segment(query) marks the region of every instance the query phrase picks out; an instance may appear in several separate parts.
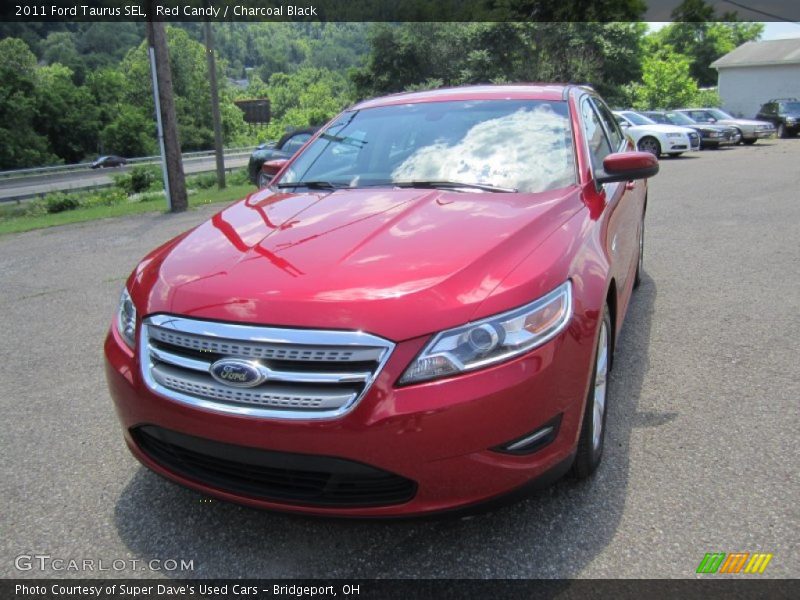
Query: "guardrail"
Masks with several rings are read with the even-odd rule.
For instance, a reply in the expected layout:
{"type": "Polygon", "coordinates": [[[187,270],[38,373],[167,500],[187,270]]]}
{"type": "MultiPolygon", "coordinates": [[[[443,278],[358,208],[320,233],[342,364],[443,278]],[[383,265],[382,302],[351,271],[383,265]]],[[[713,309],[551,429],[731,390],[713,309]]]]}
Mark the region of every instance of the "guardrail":
{"type": "MultiPolygon", "coordinates": [[[[91,169],[92,163],[87,162],[68,165],[60,165],[12,170],[0,171],[0,179],[9,179],[21,177],[35,177],[41,175],[50,175],[63,172],[66,173],[91,169]]],[[[249,146],[247,147],[228,148],[223,150],[225,157],[239,156],[252,153],[256,146],[249,146]]],[[[139,157],[127,159],[128,165],[158,163],[161,159],[160,154],[155,156],[139,157]]],[[[183,160],[189,160],[214,156],[215,150],[208,150],[202,151],[183,153],[182,156],[183,160]]]]}

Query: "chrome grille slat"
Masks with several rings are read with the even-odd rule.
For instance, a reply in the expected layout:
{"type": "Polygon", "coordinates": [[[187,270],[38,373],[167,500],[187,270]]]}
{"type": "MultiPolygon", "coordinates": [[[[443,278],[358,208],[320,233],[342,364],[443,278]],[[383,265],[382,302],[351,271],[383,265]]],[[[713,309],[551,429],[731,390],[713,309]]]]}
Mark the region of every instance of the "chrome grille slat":
{"type": "Polygon", "coordinates": [[[344,393],[320,391],[300,393],[287,386],[261,386],[257,388],[244,389],[225,386],[203,376],[182,372],[176,369],[160,365],[152,368],[153,376],[157,382],[172,389],[212,399],[277,408],[296,407],[315,409],[336,409],[355,399],[356,392],[344,393]]]}
{"type": "MultiPolygon", "coordinates": [[[[369,380],[371,372],[309,372],[277,370],[269,368],[270,381],[298,383],[357,383],[369,380]]],[[[208,372],[213,362],[198,360],[151,346],[150,345],[150,354],[156,360],[195,371],[208,372]]]]}
{"type": "Polygon", "coordinates": [[[177,333],[158,327],[152,327],[149,335],[154,339],[175,346],[217,354],[259,359],[302,361],[357,362],[379,360],[385,348],[360,348],[313,346],[286,344],[282,345],[268,342],[257,343],[231,339],[206,337],[192,334],[177,333]]]}
{"type": "Polygon", "coordinates": [[[299,330],[210,322],[165,315],[154,315],[144,320],[140,337],[143,376],[146,384],[153,391],[172,400],[213,411],[239,415],[293,419],[313,419],[337,417],[352,409],[367,392],[384,365],[394,347],[392,342],[363,332],[322,330],[299,330]],[[256,361],[265,374],[266,381],[249,388],[228,385],[213,378],[210,372],[213,364],[222,357],[256,361]],[[347,369],[347,363],[353,363],[353,369],[347,369]]]}

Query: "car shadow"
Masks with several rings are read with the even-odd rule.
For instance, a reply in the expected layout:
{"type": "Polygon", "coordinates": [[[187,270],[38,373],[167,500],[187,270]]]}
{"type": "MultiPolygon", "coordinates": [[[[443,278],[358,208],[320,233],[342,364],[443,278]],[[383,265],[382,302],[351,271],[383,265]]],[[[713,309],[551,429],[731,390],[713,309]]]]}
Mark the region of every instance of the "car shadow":
{"type": "Polygon", "coordinates": [[[663,155],[658,159],[661,161],[665,160],[672,161],[690,160],[699,158],[700,151],[692,151],[690,152],[686,152],[676,156],[663,155]]]}
{"type": "Polygon", "coordinates": [[[468,518],[385,521],[336,520],[277,514],[212,500],[167,481],[140,466],[119,496],[115,508],[115,527],[132,554],[143,559],[181,559],[194,561],[192,572],[166,572],[167,577],[233,578],[249,577],[270,578],[570,578],[578,575],[614,538],[625,509],[631,467],[629,461],[632,432],[638,428],[658,427],[675,418],[675,414],[644,412],[638,409],[644,378],[649,368],[648,350],[658,286],[645,272],[640,288],[634,293],[616,351],[610,382],[610,400],[604,461],[595,476],[581,483],[568,478],[517,503],[468,518]]]}

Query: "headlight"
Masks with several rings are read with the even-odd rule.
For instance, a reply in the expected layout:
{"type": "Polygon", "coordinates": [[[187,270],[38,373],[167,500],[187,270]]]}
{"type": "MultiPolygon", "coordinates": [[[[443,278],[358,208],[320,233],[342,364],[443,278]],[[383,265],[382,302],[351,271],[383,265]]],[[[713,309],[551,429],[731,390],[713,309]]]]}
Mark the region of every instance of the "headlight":
{"type": "Polygon", "coordinates": [[[132,349],[135,344],[136,309],[126,288],[121,295],[117,316],[117,329],[120,335],[132,349]]]}
{"type": "Polygon", "coordinates": [[[792,117],[787,117],[786,119],[786,123],[789,124],[794,124],[796,121],[796,119],[792,117]]]}
{"type": "Polygon", "coordinates": [[[399,384],[409,384],[448,376],[485,367],[525,353],[553,338],[565,328],[572,314],[572,294],[571,283],[567,281],[551,292],[537,300],[523,307],[440,333],[427,345],[401,377],[399,384]]]}
{"type": "Polygon", "coordinates": [[[684,134],[671,132],[672,133],[666,133],[666,137],[671,138],[680,138],[684,137],[684,134]]]}

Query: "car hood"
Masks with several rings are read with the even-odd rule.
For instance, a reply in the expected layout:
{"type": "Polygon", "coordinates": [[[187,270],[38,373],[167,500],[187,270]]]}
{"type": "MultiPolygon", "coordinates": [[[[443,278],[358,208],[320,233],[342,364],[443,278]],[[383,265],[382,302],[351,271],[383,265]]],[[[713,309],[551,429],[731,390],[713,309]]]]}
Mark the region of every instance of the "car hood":
{"type": "Polygon", "coordinates": [[[485,299],[506,275],[583,205],[577,185],[539,194],[474,193],[405,189],[359,189],[320,193],[291,194],[262,190],[216,214],[210,220],[151,254],[142,262],[131,284],[133,298],[143,315],[162,312],[205,318],[284,326],[359,329],[396,340],[407,339],[468,322],[485,299]]]}
{"type": "Polygon", "coordinates": [[[749,119],[740,119],[721,119],[717,122],[728,125],[736,125],[740,126],[753,127],[767,125],[771,127],[773,126],[770,122],[766,121],[757,120],[749,119]]]}
{"type": "Polygon", "coordinates": [[[704,124],[699,124],[691,126],[693,129],[701,131],[716,132],[725,132],[732,131],[735,129],[733,127],[724,125],[704,124]]]}
{"type": "Polygon", "coordinates": [[[664,124],[647,124],[645,125],[641,125],[633,126],[628,128],[637,131],[647,131],[665,133],[683,133],[688,134],[694,132],[694,129],[687,127],[664,124]]]}

